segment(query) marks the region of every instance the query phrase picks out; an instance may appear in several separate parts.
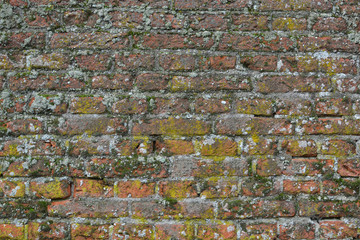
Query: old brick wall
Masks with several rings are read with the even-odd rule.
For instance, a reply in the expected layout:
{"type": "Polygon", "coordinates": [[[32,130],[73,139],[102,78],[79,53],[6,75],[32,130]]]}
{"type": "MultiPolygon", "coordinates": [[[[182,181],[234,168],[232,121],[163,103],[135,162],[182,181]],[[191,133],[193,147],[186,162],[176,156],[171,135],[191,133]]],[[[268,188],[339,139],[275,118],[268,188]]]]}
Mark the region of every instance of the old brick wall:
{"type": "Polygon", "coordinates": [[[360,81],[359,77],[360,23],[360,0],[0,0],[0,239],[301,239],[360,239],[360,160],[360,81]]]}

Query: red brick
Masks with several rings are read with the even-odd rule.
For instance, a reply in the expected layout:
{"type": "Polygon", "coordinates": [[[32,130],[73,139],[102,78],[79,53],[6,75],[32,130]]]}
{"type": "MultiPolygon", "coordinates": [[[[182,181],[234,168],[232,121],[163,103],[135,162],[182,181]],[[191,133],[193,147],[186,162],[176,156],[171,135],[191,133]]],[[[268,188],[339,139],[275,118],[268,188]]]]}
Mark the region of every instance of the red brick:
{"type": "Polygon", "coordinates": [[[159,58],[159,64],[164,70],[177,71],[182,71],[195,70],[196,59],[195,56],[191,55],[181,55],[170,54],[166,55],[160,55],[159,58]]]}
{"type": "Polygon", "coordinates": [[[332,4],[324,0],[311,0],[313,1],[305,0],[299,0],[290,2],[285,0],[276,1],[272,0],[261,0],[260,3],[260,10],[267,10],[274,11],[272,10],[291,11],[311,11],[330,12],[332,9],[332,4]]]}
{"type": "Polygon", "coordinates": [[[155,59],[153,55],[149,54],[137,54],[123,55],[117,54],[116,53],[115,58],[116,67],[120,69],[127,70],[142,69],[147,70],[151,70],[154,68],[155,64],[155,59]]]}
{"type": "Polygon", "coordinates": [[[76,223],[71,225],[71,238],[76,240],[91,239],[108,239],[109,237],[109,225],[96,225],[80,224],[76,223]]]}
{"type": "Polygon", "coordinates": [[[235,69],[236,63],[236,57],[234,56],[212,56],[208,57],[200,57],[199,64],[199,68],[202,70],[224,70],[235,69]]]}
{"type": "Polygon", "coordinates": [[[263,16],[243,15],[233,15],[232,18],[232,23],[237,30],[246,31],[266,30],[268,30],[268,25],[267,27],[268,22],[268,18],[267,16],[263,16]]]}
{"type": "Polygon", "coordinates": [[[25,197],[25,183],[20,181],[10,180],[4,179],[0,179],[0,198],[5,197],[18,198],[25,197]]]}
{"type": "Polygon", "coordinates": [[[250,90],[250,86],[247,79],[242,79],[222,78],[218,76],[210,77],[192,77],[174,76],[170,82],[170,86],[171,90],[175,92],[182,91],[190,91],[223,90],[250,90]]]}
{"type": "Polygon", "coordinates": [[[255,178],[248,178],[243,181],[241,185],[242,195],[247,196],[258,197],[271,196],[279,194],[281,192],[280,185],[280,181],[276,181],[271,179],[272,178],[263,178],[259,179],[255,178]]]}
{"type": "Polygon", "coordinates": [[[97,138],[93,137],[94,138],[85,138],[73,139],[69,141],[69,153],[71,156],[88,155],[107,155],[111,152],[109,150],[110,144],[109,139],[100,137],[97,138]]]}
{"type": "Polygon", "coordinates": [[[223,219],[237,219],[254,218],[252,217],[259,218],[264,218],[285,217],[290,217],[295,215],[295,203],[288,201],[272,201],[268,200],[264,201],[260,200],[253,203],[248,202],[239,200],[235,200],[233,201],[228,201],[223,203],[220,209],[219,217],[223,219]]]}
{"type": "Polygon", "coordinates": [[[332,201],[308,201],[304,200],[299,202],[299,216],[304,217],[308,217],[331,218],[338,218],[346,216],[349,217],[357,217],[359,213],[359,202],[332,201]]]}
{"type": "Polygon", "coordinates": [[[287,223],[279,225],[280,232],[279,239],[283,240],[292,239],[315,239],[315,224],[314,224],[310,222],[306,223],[307,222],[290,222],[292,223],[287,223]]]}
{"type": "Polygon", "coordinates": [[[50,75],[41,75],[35,78],[25,77],[9,77],[9,88],[14,91],[31,90],[47,89],[54,90],[78,89],[84,88],[86,84],[79,79],[71,78],[62,76],[50,75]]]}
{"type": "Polygon", "coordinates": [[[236,102],[236,106],[235,107],[238,113],[243,114],[263,115],[264,116],[271,116],[273,113],[272,101],[268,99],[262,99],[257,98],[253,99],[242,99],[236,102]]]}
{"type": "MultiPolygon", "coordinates": [[[[267,52],[282,51],[290,51],[293,47],[294,43],[291,39],[284,37],[280,37],[278,35],[275,39],[269,40],[263,37],[243,36],[236,35],[232,34],[224,34],[219,45],[219,50],[236,51],[263,51],[267,52]]],[[[268,64],[273,62],[276,56],[256,56],[252,58],[245,56],[241,63],[248,65],[252,65],[250,69],[254,70],[264,65],[268,68],[264,68],[268,70],[270,69],[268,64]],[[257,61],[264,61],[264,63],[255,64],[257,61]]],[[[276,69],[276,63],[275,66],[276,69]]]]}
{"type": "Polygon", "coordinates": [[[135,42],[136,46],[146,49],[210,49],[214,45],[215,41],[211,38],[198,37],[192,36],[188,37],[177,34],[149,34],[142,37],[134,37],[135,42]]]}
{"type": "Polygon", "coordinates": [[[317,148],[316,144],[314,140],[284,140],[282,144],[282,148],[289,154],[294,157],[316,157],[317,155],[317,148]]]}
{"type": "Polygon", "coordinates": [[[287,31],[302,30],[306,30],[307,28],[307,23],[306,19],[302,18],[277,18],[273,20],[272,24],[273,30],[287,31]]]}
{"type": "Polygon", "coordinates": [[[125,12],[115,11],[110,13],[112,24],[114,27],[123,28],[135,28],[143,23],[143,15],[142,13],[134,12],[125,12]]]}
{"type": "Polygon", "coordinates": [[[15,224],[0,224],[0,238],[7,239],[25,239],[26,236],[25,231],[25,225],[15,224]]]}
{"type": "Polygon", "coordinates": [[[113,113],[124,114],[142,114],[146,113],[148,105],[147,101],[145,99],[125,98],[123,99],[118,101],[113,104],[112,109],[113,113]]]}
{"type": "Polygon", "coordinates": [[[195,227],[190,224],[180,224],[182,223],[172,224],[160,223],[155,225],[155,229],[157,238],[160,239],[169,239],[173,238],[181,240],[186,240],[193,237],[194,233],[194,228],[195,227]]]}
{"type": "Polygon", "coordinates": [[[155,183],[153,182],[142,182],[138,180],[130,180],[126,181],[120,181],[116,183],[115,188],[115,193],[117,197],[121,198],[125,198],[129,197],[134,198],[144,198],[155,194],[155,183]]]}
{"type": "Polygon", "coordinates": [[[104,181],[103,180],[87,179],[76,179],[75,182],[74,197],[81,197],[79,198],[86,197],[98,197],[96,198],[103,197],[113,197],[114,195],[113,183],[104,181]]]}
{"type": "Polygon", "coordinates": [[[160,182],[159,185],[159,193],[162,197],[167,198],[189,198],[196,197],[197,195],[196,182],[192,181],[168,181],[166,182],[160,182]]]}
{"type": "Polygon", "coordinates": [[[360,134],[359,121],[354,119],[331,118],[318,118],[320,119],[303,120],[298,122],[296,128],[297,131],[302,134],[313,135],[323,134],[324,135],[332,135],[336,134],[347,135],[356,135],[360,134]]]}
{"type": "Polygon", "coordinates": [[[236,0],[229,2],[223,3],[214,1],[198,0],[175,0],[174,5],[175,9],[181,9],[185,10],[189,9],[206,10],[210,8],[211,9],[236,9],[243,8],[247,5],[248,1],[246,0],[236,0]]]}
{"type": "Polygon", "coordinates": [[[323,98],[321,99],[317,99],[316,102],[316,111],[317,115],[322,116],[342,116],[351,115],[352,111],[352,105],[351,100],[342,98],[333,98],[329,99],[327,98],[323,98]]]}
{"type": "Polygon", "coordinates": [[[128,207],[128,203],[124,201],[120,201],[113,199],[108,199],[105,201],[98,199],[89,199],[85,200],[68,200],[53,202],[48,207],[48,211],[50,216],[69,217],[97,218],[113,218],[124,217],[128,215],[127,211],[128,207]]]}
{"type": "Polygon", "coordinates": [[[0,57],[0,70],[9,70],[17,68],[23,68],[25,67],[24,56],[22,55],[18,55],[12,56],[1,54],[0,57]],[[17,59],[13,59],[14,56],[17,59]]]}
{"type": "Polygon", "coordinates": [[[252,57],[243,57],[240,62],[247,68],[251,70],[260,71],[275,71],[277,67],[277,57],[275,56],[256,56],[252,57]]]}
{"type": "Polygon", "coordinates": [[[18,120],[11,121],[6,123],[6,127],[8,131],[15,135],[20,135],[25,134],[23,135],[30,134],[42,134],[44,131],[44,127],[42,122],[36,119],[16,119],[18,120]]]}
{"type": "Polygon", "coordinates": [[[79,67],[82,69],[94,71],[104,71],[108,69],[110,64],[110,59],[109,55],[105,55],[101,54],[102,55],[83,55],[75,57],[76,60],[79,67]]]}
{"type": "Polygon", "coordinates": [[[265,138],[261,138],[255,135],[246,140],[245,143],[244,152],[245,154],[254,155],[274,155],[277,151],[277,143],[275,139],[265,138]]]}
{"type": "Polygon", "coordinates": [[[317,21],[313,27],[313,30],[318,31],[330,31],[343,32],[347,30],[347,26],[346,21],[342,18],[329,17],[327,18],[321,18],[317,21]]]}
{"type": "Polygon", "coordinates": [[[315,194],[320,192],[320,187],[318,182],[312,181],[300,181],[284,180],[283,183],[284,192],[286,193],[293,194],[305,193],[306,194],[315,194]]]}
{"type": "Polygon", "coordinates": [[[33,12],[29,11],[31,12],[25,14],[24,19],[28,26],[33,27],[41,27],[43,28],[52,26],[56,26],[60,25],[60,16],[57,12],[53,11],[48,11],[44,14],[39,14],[36,12],[35,11],[33,12]]]}
{"type": "Polygon", "coordinates": [[[169,98],[171,99],[163,98],[154,98],[149,101],[151,102],[149,103],[154,105],[150,111],[154,114],[172,114],[176,115],[177,114],[186,113],[191,111],[190,106],[190,102],[188,99],[184,98],[169,98]]]}
{"type": "Polygon", "coordinates": [[[358,52],[359,50],[359,45],[353,42],[348,39],[341,38],[323,37],[303,37],[298,40],[299,50],[302,51],[308,51],[312,52],[317,51],[326,51],[335,52],[339,51],[346,52],[358,52]]]}
{"type": "Polygon", "coordinates": [[[112,5],[120,7],[128,7],[141,6],[145,7],[148,6],[152,8],[159,8],[166,7],[168,8],[170,3],[164,0],[148,0],[145,4],[143,1],[139,0],[124,0],[126,1],[120,0],[106,0],[105,3],[106,5],[104,6],[112,5]]]}
{"type": "Polygon", "coordinates": [[[355,154],[356,148],[356,147],[353,142],[349,142],[342,140],[332,139],[334,140],[328,140],[323,143],[320,149],[321,154],[326,155],[334,155],[338,157],[342,156],[346,156],[355,154]]]}
{"type": "Polygon", "coordinates": [[[292,127],[291,123],[284,119],[263,118],[259,117],[250,118],[248,117],[235,117],[234,116],[220,119],[216,125],[216,129],[217,133],[227,135],[247,135],[251,134],[262,135],[266,135],[270,134],[275,135],[288,135],[292,134],[292,127]]]}
{"type": "Polygon", "coordinates": [[[103,98],[101,97],[75,97],[77,98],[73,98],[71,102],[69,111],[72,113],[89,114],[99,113],[103,113],[106,111],[106,107],[103,103],[103,98]]]}
{"type": "Polygon", "coordinates": [[[143,91],[154,91],[166,89],[168,84],[168,77],[160,74],[152,73],[143,73],[145,74],[141,74],[136,77],[136,84],[139,89],[143,91]]]}
{"type": "Polygon", "coordinates": [[[327,195],[339,195],[343,194],[347,196],[356,196],[359,192],[360,191],[358,187],[357,188],[356,180],[352,179],[337,179],[333,181],[331,180],[327,180],[323,181],[322,186],[323,184],[323,193],[327,195]]]}
{"type": "Polygon", "coordinates": [[[184,27],[185,21],[185,20],[180,17],[176,16],[178,15],[169,14],[164,12],[159,12],[161,13],[153,13],[150,17],[151,22],[151,26],[155,28],[167,28],[180,29],[184,27]]]}
{"type": "Polygon", "coordinates": [[[204,197],[208,199],[217,198],[221,198],[236,197],[239,195],[240,187],[238,180],[235,178],[212,178],[207,180],[202,183],[201,188],[201,192],[200,197],[204,197]]]}
{"type": "Polygon", "coordinates": [[[232,156],[236,155],[237,151],[237,145],[238,145],[234,140],[227,138],[210,138],[203,140],[199,143],[200,147],[200,151],[202,155],[207,156],[232,156]]]}
{"type": "Polygon", "coordinates": [[[266,223],[258,223],[252,224],[248,223],[242,225],[242,229],[240,232],[240,240],[244,240],[253,238],[256,239],[275,239],[277,235],[277,228],[276,224],[266,223]]]}
{"type": "Polygon", "coordinates": [[[225,15],[218,14],[216,15],[200,15],[190,16],[189,20],[190,22],[190,26],[192,29],[203,30],[226,30],[227,28],[227,20],[225,15]]]}
{"type": "Polygon", "coordinates": [[[102,75],[94,76],[92,79],[91,87],[97,89],[97,88],[112,89],[112,90],[119,89],[127,90],[131,89],[132,85],[133,85],[132,80],[130,75],[124,74],[116,74],[113,76],[108,76],[102,75]]]}
{"type": "Polygon", "coordinates": [[[277,176],[281,175],[282,171],[282,167],[283,163],[281,163],[278,159],[270,158],[264,158],[257,159],[256,172],[259,176],[265,176],[263,177],[272,176],[277,176]]]}
{"type": "Polygon", "coordinates": [[[137,138],[136,138],[128,140],[120,140],[120,141],[116,143],[116,147],[115,150],[118,154],[119,155],[127,156],[134,155],[146,155],[152,152],[153,148],[153,142],[148,140],[147,138],[141,139],[141,137],[137,138]]]}
{"type": "Polygon", "coordinates": [[[338,172],[341,176],[356,177],[358,177],[360,174],[360,161],[357,159],[341,159],[339,163],[338,172]]]}
{"type": "Polygon", "coordinates": [[[148,120],[142,123],[135,123],[133,127],[132,131],[134,135],[183,135],[187,136],[200,135],[204,135],[210,132],[210,126],[207,122],[199,120],[189,119],[185,119],[170,118],[166,119],[154,119],[148,120]]]}
{"type": "Polygon", "coordinates": [[[143,223],[144,224],[139,224],[119,223],[115,223],[114,226],[113,235],[112,239],[116,240],[121,239],[134,239],[138,240],[145,239],[151,240],[155,239],[154,234],[154,230],[152,225],[143,223]]]}
{"type": "Polygon", "coordinates": [[[59,127],[58,132],[63,135],[80,135],[85,133],[89,135],[103,135],[119,133],[123,133],[127,131],[126,124],[123,119],[117,118],[110,118],[94,116],[72,116],[69,118],[65,118],[65,121],[61,127],[59,127]]]}
{"type": "Polygon", "coordinates": [[[7,41],[1,44],[0,43],[1,48],[8,49],[20,49],[26,46],[28,47],[35,48],[43,48],[45,45],[45,34],[43,33],[19,32],[21,33],[13,33],[9,36],[8,37],[7,41]],[[30,42],[28,42],[28,39],[30,39],[30,42]]]}
{"type": "Polygon", "coordinates": [[[283,172],[284,174],[289,176],[293,175],[308,176],[314,176],[320,174],[333,173],[334,171],[334,160],[314,159],[293,159],[283,172]]]}
{"type": "Polygon", "coordinates": [[[67,26],[71,26],[75,25],[79,26],[80,25],[84,25],[93,27],[96,23],[96,22],[99,18],[98,14],[92,12],[81,10],[77,10],[73,11],[68,11],[64,12],[63,18],[64,22],[67,26]]]}
{"type": "Polygon", "coordinates": [[[50,40],[50,44],[51,48],[60,48],[79,49],[94,48],[105,49],[109,48],[114,49],[123,49],[129,47],[129,41],[127,35],[123,33],[112,34],[110,33],[57,33],[52,36],[50,40]]]}
{"type": "Polygon", "coordinates": [[[221,224],[208,224],[206,225],[202,224],[197,227],[197,238],[207,240],[219,238],[217,239],[226,239],[233,240],[237,239],[236,228],[236,226],[232,223],[225,223],[221,224]]]}
{"type": "Polygon", "coordinates": [[[191,141],[181,140],[175,140],[165,139],[161,141],[157,141],[155,145],[158,152],[162,154],[175,155],[182,155],[193,154],[194,152],[194,146],[192,142],[191,141]]]}
{"type": "Polygon", "coordinates": [[[69,63],[69,58],[65,54],[57,53],[53,53],[49,54],[46,54],[28,57],[27,62],[28,68],[33,68],[37,69],[38,68],[43,69],[56,70],[65,69],[68,67],[69,63]]]}
{"type": "Polygon", "coordinates": [[[256,91],[263,93],[270,93],[293,92],[318,92],[329,91],[331,86],[329,79],[323,78],[308,77],[296,76],[264,76],[257,82],[256,91]]]}
{"type": "Polygon", "coordinates": [[[51,221],[45,222],[47,221],[43,221],[41,222],[30,222],[28,226],[28,238],[31,239],[49,239],[60,240],[66,238],[70,232],[69,227],[66,223],[52,223],[51,221]]]}
{"type": "Polygon", "coordinates": [[[354,238],[354,239],[359,237],[358,227],[355,223],[350,221],[348,222],[337,220],[324,220],[319,223],[320,227],[319,231],[320,233],[320,237],[326,239],[337,239],[354,238]]]}
{"type": "Polygon", "coordinates": [[[71,193],[71,187],[68,181],[67,180],[53,179],[54,180],[34,181],[30,182],[30,192],[38,197],[41,197],[51,199],[63,199],[69,197],[71,193]]]}
{"type": "Polygon", "coordinates": [[[28,155],[35,156],[58,155],[62,155],[63,151],[58,144],[58,143],[52,140],[25,139],[15,139],[13,140],[5,141],[3,149],[0,152],[0,156],[23,156],[28,155]]]}
{"type": "Polygon", "coordinates": [[[280,100],[276,101],[276,114],[280,115],[297,116],[311,116],[313,113],[313,107],[311,101],[302,99],[298,99],[294,98],[295,99],[287,100],[289,99],[280,100]]]}

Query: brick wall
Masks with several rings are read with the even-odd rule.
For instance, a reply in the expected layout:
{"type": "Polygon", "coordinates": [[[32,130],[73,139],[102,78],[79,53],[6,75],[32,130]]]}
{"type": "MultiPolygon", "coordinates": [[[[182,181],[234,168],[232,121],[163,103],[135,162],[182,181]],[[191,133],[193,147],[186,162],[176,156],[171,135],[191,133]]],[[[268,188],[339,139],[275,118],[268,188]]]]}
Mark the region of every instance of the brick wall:
{"type": "Polygon", "coordinates": [[[0,25],[0,239],[296,239],[360,239],[360,160],[360,81],[359,77],[360,23],[360,1],[354,0],[1,0],[0,25]]]}

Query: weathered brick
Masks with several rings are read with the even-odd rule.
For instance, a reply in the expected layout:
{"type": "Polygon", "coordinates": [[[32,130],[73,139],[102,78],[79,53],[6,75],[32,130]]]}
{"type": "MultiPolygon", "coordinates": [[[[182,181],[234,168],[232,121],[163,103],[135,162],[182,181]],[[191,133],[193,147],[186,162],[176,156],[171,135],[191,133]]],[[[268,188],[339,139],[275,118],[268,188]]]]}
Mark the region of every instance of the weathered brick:
{"type": "Polygon", "coordinates": [[[155,183],[153,182],[142,182],[138,180],[130,180],[126,181],[120,181],[116,183],[115,188],[115,193],[117,197],[122,198],[132,197],[133,198],[142,198],[150,196],[155,194],[155,183]]]}
{"type": "Polygon", "coordinates": [[[243,224],[241,227],[240,236],[240,240],[250,239],[253,238],[258,239],[265,238],[271,239],[276,238],[277,232],[277,228],[276,224],[266,223],[260,223],[252,224],[248,223],[250,224],[243,224]]]}
{"type": "Polygon", "coordinates": [[[287,31],[302,30],[306,30],[307,28],[307,23],[306,19],[302,18],[277,18],[273,20],[272,25],[272,26],[274,30],[287,31]]]}
{"type": "Polygon", "coordinates": [[[107,199],[105,202],[100,199],[88,199],[86,200],[68,200],[53,202],[48,207],[49,215],[52,216],[66,217],[71,216],[75,217],[98,218],[112,218],[123,217],[128,215],[127,208],[128,210],[128,203],[124,201],[120,201],[113,199],[107,199]]]}
{"type": "Polygon", "coordinates": [[[132,83],[130,75],[119,74],[115,74],[113,77],[109,77],[104,75],[94,76],[92,79],[92,88],[98,89],[96,88],[113,89],[123,89],[127,90],[131,88],[133,83],[132,83]]]}
{"type": "Polygon", "coordinates": [[[226,138],[211,138],[203,140],[199,143],[200,145],[201,150],[200,151],[202,155],[207,156],[232,156],[236,155],[238,145],[234,140],[226,138]]]}
{"type": "Polygon", "coordinates": [[[287,223],[279,225],[280,236],[278,237],[282,240],[289,239],[315,239],[315,224],[311,222],[307,222],[303,221],[305,222],[295,222],[287,223]]]}
{"type": "Polygon", "coordinates": [[[317,148],[316,144],[314,140],[284,140],[282,144],[282,148],[289,154],[294,157],[316,157],[317,155],[317,148]]]}
{"type": "MultiPolygon", "coordinates": [[[[154,104],[153,105],[150,111],[154,114],[175,114],[173,115],[179,114],[186,113],[191,111],[189,99],[183,98],[173,98],[169,99],[165,98],[154,98],[152,103],[150,99],[150,104],[154,104]]],[[[211,111],[210,108],[209,111],[211,111]]]]}
{"type": "Polygon", "coordinates": [[[309,217],[332,218],[338,218],[346,216],[348,217],[352,217],[358,216],[359,212],[359,202],[354,202],[332,201],[308,201],[304,200],[299,202],[299,216],[304,217],[309,217]]]}
{"type": "Polygon", "coordinates": [[[44,221],[40,222],[30,222],[28,226],[28,238],[33,239],[51,239],[58,240],[66,238],[69,235],[70,231],[69,225],[65,223],[53,223],[50,221],[44,221]]]}
{"type": "Polygon", "coordinates": [[[286,193],[293,194],[305,193],[308,194],[315,194],[320,192],[320,187],[318,182],[314,181],[298,181],[284,180],[283,183],[284,192],[286,193]]]}
{"type": "Polygon", "coordinates": [[[116,240],[121,239],[127,239],[131,238],[136,239],[147,239],[151,240],[155,239],[153,226],[152,225],[143,223],[144,224],[133,224],[117,223],[113,225],[115,226],[114,227],[112,239],[116,240]]]}
{"type": "Polygon", "coordinates": [[[334,160],[318,159],[293,159],[283,172],[286,176],[287,175],[314,176],[318,174],[334,173],[334,160]]]}
{"type": "Polygon", "coordinates": [[[160,182],[159,185],[159,194],[165,198],[187,198],[196,197],[197,195],[196,182],[192,181],[169,181],[165,182],[160,182]]]}
{"type": "Polygon", "coordinates": [[[73,99],[72,98],[69,111],[73,113],[85,114],[104,113],[106,110],[106,106],[102,103],[103,98],[101,97],[77,97],[73,99]]]}
{"type": "Polygon", "coordinates": [[[76,60],[78,65],[81,69],[94,71],[97,70],[104,71],[108,69],[110,64],[110,62],[109,55],[105,55],[101,54],[102,55],[83,55],[75,57],[76,60]]]}
{"type": "Polygon", "coordinates": [[[317,21],[313,27],[313,30],[318,31],[333,31],[342,32],[347,30],[347,25],[345,19],[341,18],[330,17],[326,18],[322,18],[317,21]]]}
{"type": "Polygon", "coordinates": [[[209,78],[207,77],[192,77],[174,76],[170,82],[170,86],[171,90],[175,92],[186,91],[196,91],[196,92],[208,90],[250,90],[250,86],[247,79],[237,79],[230,77],[225,77],[221,78],[217,76],[209,78]]]}
{"type": "Polygon", "coordinates": [[[143,134],[152,135],[183,135],[187,136],[198,135],[202,135],[206,134],[210,132],[210,127],[208,123],[204,121],[191,119],[185,119],[170,118],[166,119],[153,119],[146,121],[142,123],[135,123],[133,127],[132,131],[134,135],[145,135],[143,134]]]}
{"type": "Polygon", "coordinates": [[[61,199],[69,197],[71,193],[71,187],[68,181],[68,180],[55,179],[51,179],[51,180],[38,181],[34,181],[30,182],[30,192],[38,197],[41,197],[51,199],[61,199]]]}
{"type": "Polygon", "coordinates": [[[76,179],[75,182],[74,197],[78,197],[82,198],[85,197],[113,197],[114,195],[113,183],[106,182],[101,180],[89,179],[76,179]]]}
{"type": "Polygon", "coordinates": [[[205,181],[201,185],[201,192],[200,197],[204,197],[208,199],[214,198],[218,198],[237,197],[239,194],[239,190],[240,186],[238,180],[235,178],[217,178],[215,177],[205,181]]]}
{"type": "Polygon", "coordinates": [[[262,135],[266,135],[270,134],[275,135],[289,135],[293,132],[291,123],[284,119],[263,118],[259,117],[252,118],[246,117],[239,117],[231,116],[231,117],[220,119],[216,125],[216,129],[217,133],[227,135],[247,135],[251,134],[262,135]]]}
{"type": "Polygon", "coordinates": [[[136,84],[139,89],[143,91],[154,91],[163,90],[167,88],[168,82],[168,77],[160,74],[152,73],[143,73],[145,74],[141,74],[136,77],[136,84]]]}
{"type": "Polygon", "coordinates": [[[216,239],[216,238],[233,240],[237,239],[236,231],[236,227],[234,224],[230,223],[225,223],[221,224],[215,224],[199,225],[197,228],[197,237],[200,239],[208,240],[212,239],[216,239]]]}
{"type": "Polygon", "coordinates": [[[136,54],[124,55],[116,54],[115,57],[115,61],[116,67],[120,69],[127,70],[140,69],[151,70],[154,68],[155,64],[155,60],[154,55],[150,54],[136,54]]]}
{"type": "Polygon", "coordinates": [[[234,56],[212,56],[208,57],[204,56],[205,57],[200,57],[199,62],[199,68],[202,70],[224,70],[235,69],[236,63],[236,57],[234,56]]]}
{"type": "Polygon", "coordinates": [[[192,154],[195,152],[193,143],[191,141],[181,140],[175,140],[165,139],[162,141],[157,141],[155,144],[157,151],[163,154],[176,155],[192,154]]]}
{"type": "Polygon", "coordinates": [[[5,179],[0,179],[0,197],[5,197],[18,198],[25,197],[25,183],[20,181],[9,180],[5,179]]]}
{"type": "Polygon", "coordinates": [[[15,224],[0,224],[0,238],[7,239],[25,239],[25,225],[15,224]]]}
{"type": "Polygon", "coordinates": [[[114,34],[106,33],[55,33],[50,40],[50,46],[53,48],[61,48],[78,49],[95,48],[104,49],[108,48],[115,49],[123,49],[129,47],[129,41],[127,35],[123,33],[114,34]]]}
{"type": "Polygon", "coordinates": [[[236,102],[236,107],[235,107],[238,113],[243,114],[263,115],[264,116],[271,116],[273,113],[272,101],[267,99],[244,99],[236,102]]]}
{"type": "Polygon", "coordinates": [[[155,225],[156,236],[160,239],[168,239],[175,238],[181,240],[185,240],[193,237],[194,233],[194,228],[195,227],[190,224],[180,224],[182,223],[176,224],[165,224],[160,223],[155,225]]]}
{"type": "Polygon", "coordinates": [[[360,161],[356,159],[341,159],[339,163],[338,172],[341,176],[356,177],[358,177],[360,173],[360,161]]]}
{"type": "Polygon", "coordinates": [[[233,15],[232,18],[232,23],[234,28],[238,30],[245,31],[264,30],[268,30],[268,25],[267,27],[268,21],[268,17],[266,16],[262,16],[244,15],[233,15]]]}
{"type": "Polygon", "coordinates": [[[146,100],[145,99],[125,98],[118,101],[113,104],[112,109],[113,113],[124,114],[144,114],[147,110],[148,104],[146,100]]]}
{"type": "Polygon", "coordinates": [[[332,8],[332,4],[324,0],[297,0],[289,2],[289,1],[282,0],[278,1],[272,0],[261,0],[260,3],[260,9],[263,10],[267,10],[271,11],[275,10],[286,11],[313,11],[328,12],[333,9],[332,8]]]}
{"type": "Polygon", "coordinates": [[[78,240],[85,239],[105,239],[109,238],[109,225],[94,225],[80,224],[76,223],[71,225],[71,238],[74,239],[78,240]]]}
{"type": "Polygon", "coordinates": [[[352,238],[356,238],[359,236],[358,227],[356,223],[355,222],[339,221],[337,220],[333,221],[329,220],[324,220],[319,223],[320,225],[320,230],[319,228],[320,236],[321,238],[330,239],[337,239],[352,238]]]}
{"type": "Polygon", "coordinates": [[[317,99],[316,102],[316,108],[315,110],[317,115],[322,116],[344,116],[351,115],[352,113],[352,104],[351,100],[342,98],[333,98],[329,99],[327,98],[323,98],[321,99],[317,99]]]}

